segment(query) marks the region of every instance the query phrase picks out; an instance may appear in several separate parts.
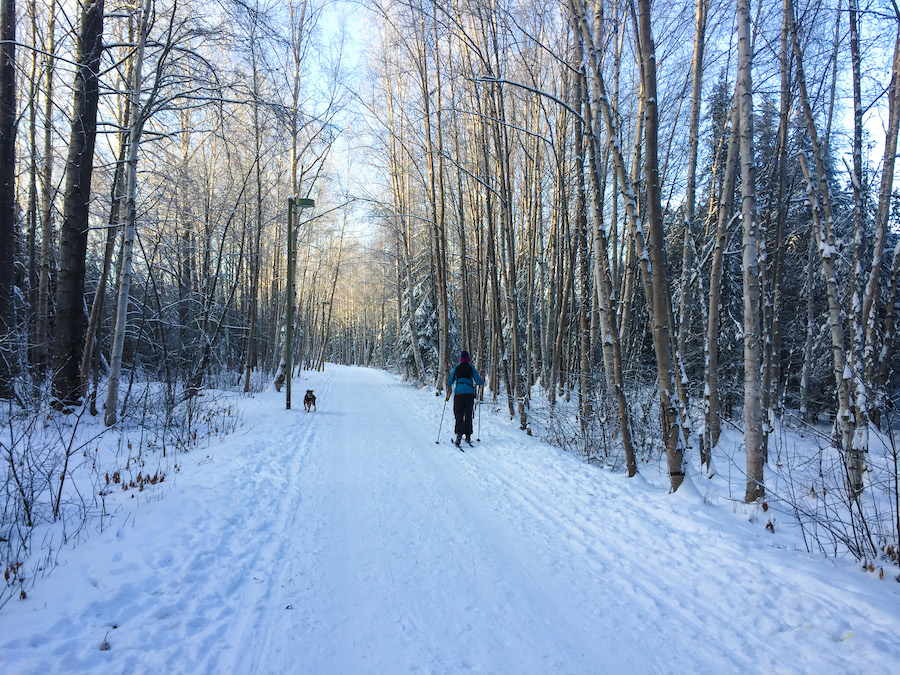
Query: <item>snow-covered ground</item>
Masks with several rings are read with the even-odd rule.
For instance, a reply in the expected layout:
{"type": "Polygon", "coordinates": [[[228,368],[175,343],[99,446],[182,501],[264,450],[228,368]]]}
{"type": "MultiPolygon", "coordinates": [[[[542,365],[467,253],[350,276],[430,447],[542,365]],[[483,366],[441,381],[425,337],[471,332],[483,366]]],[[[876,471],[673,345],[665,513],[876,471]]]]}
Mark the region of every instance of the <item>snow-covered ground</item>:
{"type": "Polygon", "coordinates": [[[705,487],[692,480],[674,496],[644,481],[610,473],[523,434],[501,414],[482,413],[481,442],[461,453],[449,443],[453,415],[448,405],[440,445],[435,442],[444,401],[380,371],[329,365],[324,373],[306,373],[294,383],[294,410],[284,410],[284,396],[271,391],[241,401],[245,423],[238,433],[181,457],[181,471],[159,487],[115,495],[124,511],[109,528],[61,554],[59,566],[29,590],[26,600],[12,599],[0,612],[0,673],[554,673],[900,673],[900,587],[892,572],[882,581],[850,561],[836,561],[801,552],[787,534],[767,532],[744,506],[704,497],[705,487]],[[305,388],[316,389],[319,410],[306,415],[300,403],[305,388]]]}

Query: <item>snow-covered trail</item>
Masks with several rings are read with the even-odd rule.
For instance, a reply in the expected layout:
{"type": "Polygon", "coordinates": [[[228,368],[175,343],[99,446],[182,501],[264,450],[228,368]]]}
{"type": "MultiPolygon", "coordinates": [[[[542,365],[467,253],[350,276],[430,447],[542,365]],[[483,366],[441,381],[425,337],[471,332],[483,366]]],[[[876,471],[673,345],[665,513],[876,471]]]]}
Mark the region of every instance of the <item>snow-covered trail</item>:
{"type": "Polygon", "coordinates": [[[292,575],[298,580],[292,602],[296,609],[297,654],[310,654],[310,664],[326,664],[331,672],[389,672],[405,664],[427,664],[427,668],[447,672],[465,669],[518,672],[560,672],[575,651],[600,657],[581,614],[565,611],[569,605],[542,565],[509,528],[509,504],[496,503],[496,492],[470,483],[474,475],[464,464],[470,459],[449,444],[435,445],[436,427],[413,407],[407,387],[371,371],[351,370],[324,388],[320,400],[328,403],[329,417],[316,418],[317,425],[327,425],[319,441],[321,456],[299,507],[298,521],[310,524],[298,540],[292,575]],[[522,642],[523,631],[532,637],[522,642]]]}
{"type": "Polygon", "coordinates": [[[435,442],[443,401],[376,370],[332,366],[294,382],[296,410],[284,411],[283,396],[270,391],[243,402],[247,426],[218,445],[186,456],[175,486],[133,510],[132,517],[66,554],[67,560],[21,601],[0,611],[0,673],[110,672],[135,673],[551,673],[894,672],[900,660],[900,595],[897,585],[779,547],[780,539],[732,515],[725,505],[708,505],[690,485],[675,495],[600,470],[528,437],[495,415],[483,413],[482,443],[461,453],[448,442],[453,416],[448,404],[441,445],[435,442]],[[316,389],[319,411],[306,415],[299,404],[305,387],[316,389]]]}

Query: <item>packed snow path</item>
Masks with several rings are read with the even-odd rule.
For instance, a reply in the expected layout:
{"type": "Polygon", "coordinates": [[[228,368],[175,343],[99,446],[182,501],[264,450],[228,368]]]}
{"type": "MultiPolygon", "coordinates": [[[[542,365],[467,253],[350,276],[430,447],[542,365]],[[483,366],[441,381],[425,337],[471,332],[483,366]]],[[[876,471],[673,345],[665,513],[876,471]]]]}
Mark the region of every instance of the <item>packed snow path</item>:
{"type": "Polygon", "coordinates": [[[793,550],[724,503],[707,503],[689,483],[678,495],[606,472],[522,434],[500,415],[483,412],[482,443],[461,453],[449,443],[453,415],[448,404],[441,445],[435,443],[443,401],[379,371],[330,366],[294,381],[295,410],[284,411],[284,396],[271,391],[242,402],[246,423],[237,434],[182,458],[183,471],[162,489],[134,500],[130,515],[64,555],[59,567],[35,586],[25,601],[13,600],[0,613],[0,672],[9,673],[547,673],[889,673],[900,664],[900,585],[793,550]],[[306,415],[300,402],[304,388],[316,389],[319,410],[306,415]]]}

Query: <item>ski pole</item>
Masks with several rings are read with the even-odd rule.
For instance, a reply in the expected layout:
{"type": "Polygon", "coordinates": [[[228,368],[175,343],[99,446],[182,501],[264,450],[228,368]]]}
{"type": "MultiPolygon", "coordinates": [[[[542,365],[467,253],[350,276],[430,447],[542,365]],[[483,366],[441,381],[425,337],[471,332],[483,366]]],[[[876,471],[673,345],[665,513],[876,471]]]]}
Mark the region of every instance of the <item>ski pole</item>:
{"type": "Polygon", "coordinates": [[[478,409],[478,435],[475,441],[480,442],[481,417],[480,410],[483,403],[483,387],[482,385],[481,394],[481,400],[477,401],[478,409]]]}
{"type": "Polygon", "coordinates": [[[447,404],[449,397],[445,397],[445,403],[443,407],[441,419],[439,427],[439,431],[438,436],[436,440],[436,444],[439,444],[440,435],[442,427],[442,424],[447,404]]]}

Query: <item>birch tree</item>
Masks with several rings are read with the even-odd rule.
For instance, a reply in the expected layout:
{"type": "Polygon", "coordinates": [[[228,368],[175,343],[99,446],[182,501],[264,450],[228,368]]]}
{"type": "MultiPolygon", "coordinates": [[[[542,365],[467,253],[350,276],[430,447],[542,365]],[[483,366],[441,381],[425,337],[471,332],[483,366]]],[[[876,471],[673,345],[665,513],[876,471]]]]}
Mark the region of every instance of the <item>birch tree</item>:
{"type": "Polygon", "coordinates": [[[650,0],[638,0],[639,24],[639,53],[642,69],[642,86],[645,114],[645,171],[648,233],[647,248],[652,269],[652,298],[648,297],[652,333],[657,364],[657,374],[664,441],[667,456],[671,490],[676,491],[684,479],[684,452],[676,400],[674,363],[670,330],[672,310],[665,259],[658,157],[658,108],[655,46],[651,29],[650,0]]]}
{"type": "MultiPolygon", "coordinates": [[[[883,347],[880,354],[876,345],[877,325],[876,300],[880,294],[883,264],[887,242],[887,229],[891,213],[896,159],[898,148],[898,132],[900,128],[900,10],[894,5],[895,17],[897,21],[890,82],[887,92],[888,102],[888,124],[886,130],[881,179],[879,188],[871,266],[862,299],[861,327],[865,334],[863,352],[865,374],[864,379],[875,391],[878,411],[884,403],[882,392],[886,382],[882,369],[875,364],[879,361],[885,363],[887,354],[891,353],[888,325],[886,320],[883,347]]],[[[895,253],[890,285],[895,290],[897,283],[896,257],[895,253]]],[[[892,299],[897,296],[889,294],[886,312],[893,314],[892,299]]],[[[852,0],[854,8],[857,0],[852,0]]]]}
{"type": "Polygon", "coordinates": [[[688,327],[687,318],[691,284],[691,277],[695,275],[694,262],[694,224],[696,201],[696,176],[698,160],[700,118],[706,35],[706,25],[709,0],[697,0],[695,15],[695,35],[693,56],[690,117],[688,134],[689,152],[683,213],[684,217],[684,234],[681,289],[679,312],[678,350],[681,358],[685,358],[688,327]]]}
{"type": "Polygon", "coordinates": [[[848,364],[835,260],[837,254],[831,193],[824,164],[824,151],[820,143],[808,93],[803,58],[795,20],[792,0],[786,0],[785,7],[787,11],[793,51],[796,58],[798,86],[816,171],[814,177],[803,152],[799,157],[807,186],[807,194],[810,202],[816,243],[825,278],[828,307],[828,318],[833,354],[833,369],[838,407],[836,418],[840,449],[844,454],[847,468],[850,496],[856,498],[863,490],[864,455],[866,448],[860,445],[867,439],[864,434],[854,433],[854,426],[861,421],[854,413],[851,401],[850,384],[852,377],[848,364]]]}
{"type": "Polygon", "coordinates": [[[731,108],[727,155],[716,213],[716,226],[713,241],[713,254],[710,268],[709,309],[705,345],[706,354],[705,363],[704,411],[705,415],[704,444],[708,471],[712,469],[711,461],[712,451],[718,444],[721,431],[720,408],[720,397],[718,380],[719,348],[718,340],[720,325],[721,293],[727,230],[732,218],[732,202],[735,190],[738,160],[740,120],[736,90],[731,108]]]}
{"type": "Polygon", "coordinates": [[[144,85],[143,73],[144,57],[154,0],[144,0],[138,21],[136,50],[131,67],[131,80],[128,91],[129,107],[132,112],[129,128],[128,151],[125,165],[124,224],[121,251],[121,268],[117,295],[116,316],[111,353],[109,378],[104,420],[107,427],[115,424],[117,420],[119,386],[126,331],[127,314],[132,277],[132,265],[137,213],[136,209],[138,156],[143,130],[151,112],[159,85],[158,78],[144,102],[141,101],[144,85]]]}
{"type": "Polygon", "coordinates": [[[753,92],[751,71],[753,58],[750,36],[750,13],[749,0],[738,0],[737,8],[738,46],[739,58],[737,91],[740,125],[741,185],[742,197],[743,249],[742,265],[743,269],[744,331],[744,430],[747,459],[747,482],[745,502],[759,501],[764,496],[761,367],[760,285],[758,231],[756,203],[756,180],[753,129],[753,92]]]}

